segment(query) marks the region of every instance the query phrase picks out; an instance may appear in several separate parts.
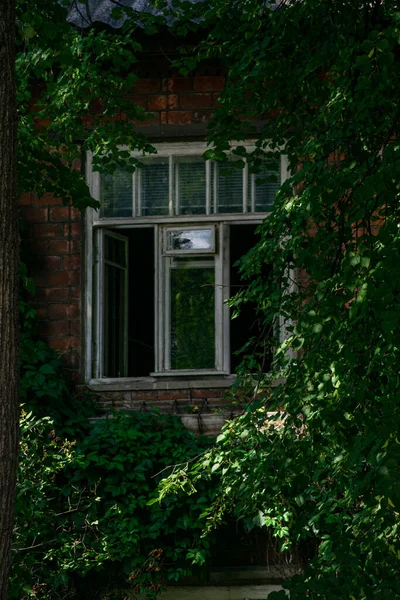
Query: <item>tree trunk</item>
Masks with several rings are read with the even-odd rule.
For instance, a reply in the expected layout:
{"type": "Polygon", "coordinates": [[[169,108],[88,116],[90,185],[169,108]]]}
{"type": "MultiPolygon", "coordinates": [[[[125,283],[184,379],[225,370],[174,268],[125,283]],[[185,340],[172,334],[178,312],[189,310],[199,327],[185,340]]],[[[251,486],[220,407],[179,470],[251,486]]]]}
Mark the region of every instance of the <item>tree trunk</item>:
{"type": "Polygon", "coordinates": [[[19,240],[17,210],[16,169],[16,103],[15,80],[15,0],[2,0],[0,14],[0,600],[7,600],[8,577],[13,519],[18,453],[19,385],[19,344],[18,301],[18,244],[19,240]]]}

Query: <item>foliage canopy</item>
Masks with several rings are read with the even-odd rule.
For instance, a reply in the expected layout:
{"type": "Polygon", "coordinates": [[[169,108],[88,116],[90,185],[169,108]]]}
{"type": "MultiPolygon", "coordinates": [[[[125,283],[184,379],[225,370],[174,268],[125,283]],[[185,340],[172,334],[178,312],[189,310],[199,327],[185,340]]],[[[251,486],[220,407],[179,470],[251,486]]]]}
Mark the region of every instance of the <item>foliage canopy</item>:
{"type": "MultiPolygon", "coordinates": [[[[161,483],[160,498],[170,503],[169,492],[193,490],[220,478],[219,493],[203,510],[210,531],[232,513],[251,526],[270,527],[286,547],[304,547],[304,573],[286,582],[292,599],[353,600],[400,598],[398,575],[400,553],[399,528],[400,489],[399,482],[399,382],[400,288],[399,179],[400,13],[394,0],[281,2],[275,10],[262,0],[215,0],[199,4],[178,3],[181,15],[175,26],[178,37],[196,29],[204,39],[190,55],[185,49],[179,66],[185,74],[204,60],[218,60],[226,67],[228,82],[210,127],[210,158],[222,159],[231,141],[256,136],[256,150],[249,155],[240,146],[235,152],[257,172],[266,153],[285,151],[292,175],[279,191],[273,212],[261,227],[262,241],[242,261],[243,276],[249,282],[231,303],[239,309],[242,302],[256,302],[268,328],[276,328],[276,315],[285,322],[290,336],[281,344],[277,335],[272,344],[277,347],[271,372],[263,374],[264,339],[259,342],[259,352],[245,355],[239,384],[255,396],[244,416],[226,426],[215,447],[185,470],[181,468],[161,483]],[[272,277],[263,278],[263,264],[273,264],[272,277]],[[261,117],[261,134],[251,124],[261,117]]],[[[78,33],[58,17],[62,9],[56,3],[36,2],[33,6],[20,1],[18,74],[20,99],[21,185],[24,189],[51,190],[65,198],[92,203],[79,176],[71,172],[78,137],[82,151],[94,151],[98,167],[112,169],[130,160],[118,144],[153,151],[146,141],[125,125],[125,117],[139,120],[142,111],[126,101],[125,93],[136,77],[127,72],[136,61],[135,20],[129,21],[118,36],[104,29],[78,33]],[[35,83],[38,97],[31,95],[35,83]],[[55,27],[42,27],[51,20],[55,27]]]]}
{"type": "MultiPolygon", "coordinates": [[[[214,448],[186,473],[192,484],[220,473],[220,494],[208,510],[209,528],[216,526],[231,512],[249,523],[271,527],[286,547],[304,547],[304,573],[286,582],[291,598],[356,599],[400,597],[398,574],[400,554],[399,529],[400,488],[399,389],[400,282],[399,189],[400,150],[399,135],[400,15],[396,1],[282,2],[273,7],[259,0],[241,2],[216,0],[189,10],[202,12],[198,23],[205,36],[192,56],[182,57],[182,70],[193,69],[201,60],[218,59],[226,67],[228,82],[210,127],[209,139],[215,146],[207,155],[220,160],[229,149],[229,141],[248,138],[253,120],[263,117],[261,133],[256,135],[256,151],[247,156],[243,147],[236,150],[256,171],[265,152],[284,150],[292,174],[278,193],[274,210],[261,226],[262,240],[240,263],[247,285],[231,302],[239,309],[242,302],[256,301],[267,325],[275,325],[278,314],[290,333],[282,344],[276,335],[277,348],[271,373],[262,373],[263,339],[258,352],[244,358],[240,385],[251,386],[255,378],[253,403],[241,418],[227,425],[214,448]],[[262,264],[274,264],[272,278],[263,278],[262,264]]],[[[163,481],[159,498],[180,487],[181,476],[163,481]]],[[[286,597],[283,592],[270,597],[286,597]]]]}

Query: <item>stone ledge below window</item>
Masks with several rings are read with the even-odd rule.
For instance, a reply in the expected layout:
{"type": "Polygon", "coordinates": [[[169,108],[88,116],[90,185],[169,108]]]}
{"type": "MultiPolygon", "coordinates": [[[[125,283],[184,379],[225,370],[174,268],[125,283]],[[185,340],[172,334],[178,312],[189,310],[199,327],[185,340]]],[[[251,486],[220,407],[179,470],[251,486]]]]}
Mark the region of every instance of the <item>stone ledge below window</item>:
{"type": "Polygon", "coordinates": [[[185,378],[177,378],[173,379],[169,376],[164,377],[160,376],[154,377],[130,378],[110,379],[106,378],[90,380],[87,384],[88,389],[96,392],[119,391],[155,391],[203,389],[206,388],[220,388],[225,389],[230,387],[236,380],[236,375],[207,375],[201,376],[197,375],[192,377],[186,375],[185,378]]]}

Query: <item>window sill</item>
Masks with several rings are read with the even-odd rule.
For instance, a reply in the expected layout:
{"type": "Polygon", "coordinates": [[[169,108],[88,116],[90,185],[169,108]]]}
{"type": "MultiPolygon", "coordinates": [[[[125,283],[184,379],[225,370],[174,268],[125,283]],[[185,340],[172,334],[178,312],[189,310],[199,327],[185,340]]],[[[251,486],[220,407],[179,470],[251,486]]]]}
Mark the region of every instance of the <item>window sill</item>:
{"type": "Polygon", "coordinates": [[[226,371],[206,370],[173,370],[166,372],[154,372],[150,373],[150,377],[155,378],[166,377],[170,378],[171,377],[191,377],[214,376],[212,377],[221,376],[227,376],[230,374],[226,371]]]}
{"type": "Polygon", "coordinates": [[[189,375],[187,372],[176,372],[174,373],[159,373],[149,377],[125,378],[112,378],[92,379],[87,382],[88,388],[94,391],[102,392],[113,391],[127,391],[172,390],[182,390],[216,388],[228,388],[236,381],[236,375],[226,374],[219,372],[202,373],[189,375]]]}

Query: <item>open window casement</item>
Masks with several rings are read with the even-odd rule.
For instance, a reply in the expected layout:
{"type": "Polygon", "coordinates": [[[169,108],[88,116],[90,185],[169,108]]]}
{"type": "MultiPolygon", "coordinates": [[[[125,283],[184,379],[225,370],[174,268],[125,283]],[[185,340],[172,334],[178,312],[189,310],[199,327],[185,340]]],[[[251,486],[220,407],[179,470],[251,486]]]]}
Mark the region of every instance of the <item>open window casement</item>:
{"type": "Polygon", "coordinates": [[[98,342],[97,349],[97,361],[99,377],[119,378],[127,376],[128,368],[128,279],[129,275],[128,264],[128,237],[109,230],[104,229],[98,231],[97,279],[101,284],[101,292],[97,297],[97,337],[98,342]]]}
{"type": "Polygon", "coordinates": [[[164,351],[160,354],[159,373],[182,374],[189,371],[203,373],[229,372],[229,364],[224,363],[223,348],[223,322],[227,312],[224,303],[227,291],[224,282],[223,259],[224,250],[223,245],[224,238],[221,225],[205,225],[186,227],[162,227],[161,232],[163,242],[160,255],[160,292],[164,302],[159,302],[160,341],[159,345],[164,351]]]}
{"type": "Polygon", "coordinates": [[[272,206],[275,192],[286,175],[285,163],[282,158],[274,172],[269,163],[262,174],[253,174],[248,167],[237,169],[234,164],[237,158],[224,162],[204,161],[202,155],[207,148],[205,142],[159,144],[157,156],[139,158],[143,165],[132,174],[118,169],[113,175],[92,174],[90,156],[88,160],[88,173],[93,196],[101,202],[100,211],[88,210],[86,221],[87,296],[86,301],[87,376],[89,380],[111,381],[128,378],[202,376],[225,376],[233,372],[238,364],[236,353],[250,337],[257,336],[257,319],[251,306],[246,306],[239,318],[232,321],[226,301],[243,286],[236,263],[256,242],[255,231],[272,206]],[[259,186],[258,178],[273,174],[259,186]]]}

